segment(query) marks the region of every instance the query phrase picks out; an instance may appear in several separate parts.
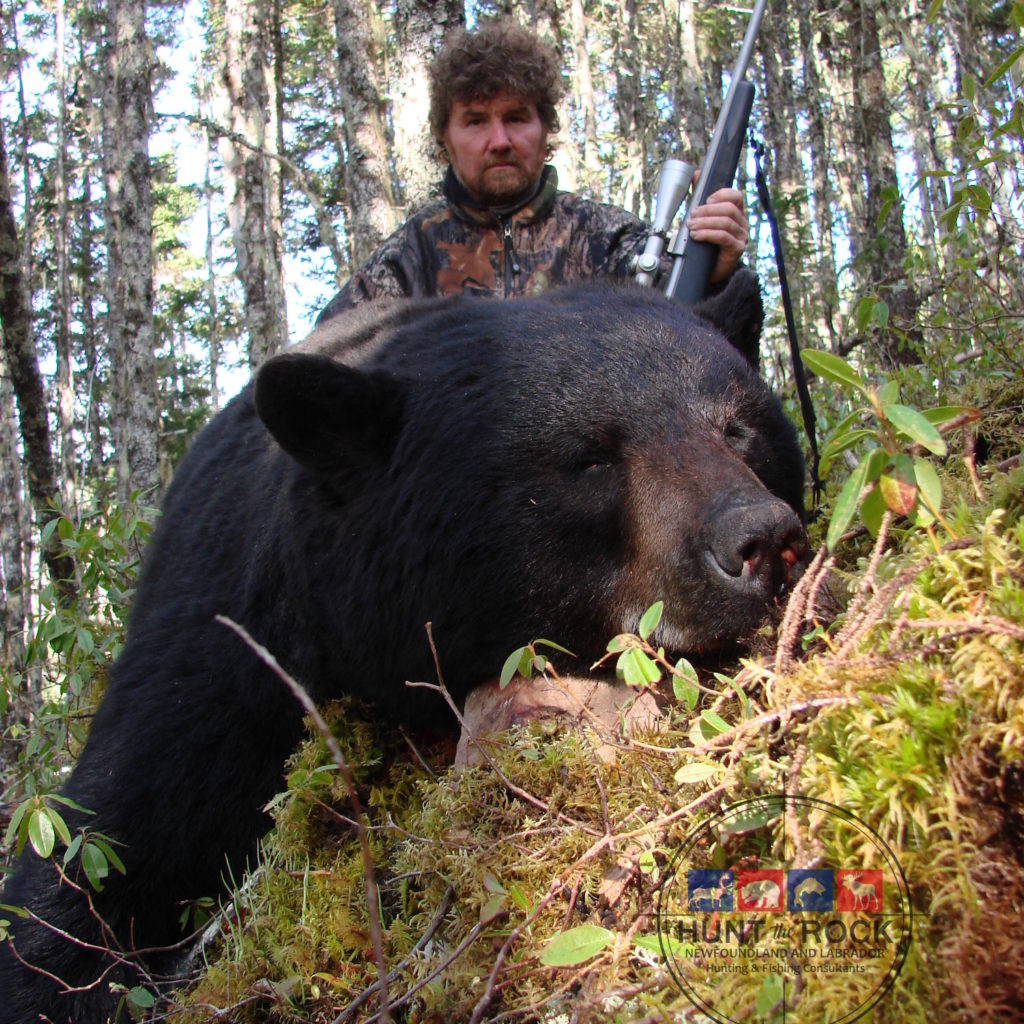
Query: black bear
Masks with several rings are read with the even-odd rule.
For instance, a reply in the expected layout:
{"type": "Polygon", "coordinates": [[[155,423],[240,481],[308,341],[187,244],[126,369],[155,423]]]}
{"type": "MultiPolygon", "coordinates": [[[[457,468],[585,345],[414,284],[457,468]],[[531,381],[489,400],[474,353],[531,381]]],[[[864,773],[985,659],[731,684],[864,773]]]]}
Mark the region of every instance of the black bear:
{"type": "Polygon", "coordinates": [[[95,814],[72,821],[120,840],[127,873],[110,877],[101,893],[60,882],[55,866],[27,852],[8,881],[2,902],[30,908],[0,952],[0,1021],[104,1021],[117,1002],[110,983],[134,984],[133,961],[172,976],[182,901],[219,892],[227,864],[237,875],[269,824],[260,808],[280,786],[283,762],[302,734],[301,707],[218,616],[244,625],[319,700],[347,691],[375,703],[381,716],[418,723],[449,718],[439,696],[403,683],[434,676],[424,625],[430,620],[447,683],[456,700],[496,672],[513,648],[538,636],[555,637],[584,659],[601,654],[610,635],[636,628],[642,610],[661,598],[667,610],[655,639],[673,652],[711,648],[754,628],[807,558],[801,521],[803,464],[794,429],[754,368],[763,312],[756,278],[743,272],[697,314],[644,289],[583,286],[510,302],[465,298],[380,306],[333,321],[291,350],[266,362],[251,384],[202,432],[176,473],[144,563],[126,642],[65,793],[95,814]]]}

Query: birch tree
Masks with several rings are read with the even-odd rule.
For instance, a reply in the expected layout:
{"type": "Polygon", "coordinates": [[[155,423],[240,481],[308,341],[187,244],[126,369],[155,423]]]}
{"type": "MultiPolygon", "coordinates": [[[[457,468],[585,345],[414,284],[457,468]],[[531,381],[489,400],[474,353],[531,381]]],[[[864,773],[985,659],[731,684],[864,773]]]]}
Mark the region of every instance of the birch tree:
{"type": "Polygon", "coordinates": [[[344,144],[344,175],[348,213],[349,243],[352,267],[360,265],[384,238],[398,226],[388,158],[389,152],[379,57],[386,46],[383,27],[375,4],[361,0],[333,0],[337,65],[336,78],[344,144]]]}
{"type": "MultiPolygon", "coordinates": [[[[882,13],[877,0],[849,0],[847,24],[852,56],[851,68],[854,93],[853,130],[864,178],[864,220],[861,236],[867,244],[856,254],[860,278],[888,301],[892,317],[903,330],[912,331],[919,303],[905,272],[907,245],[902,204],[899,200],[895,150],[890,119],[891,106],[886,86],[880,43],[879,18],[882,13]]],[[[884,354],[894,361],[917,360],[913,353],[887,340],[884,354]]]]}
{"type": "Polygon", "coordinates": [[[114,428],[118,454],[118,495],[123,500],[134,491],[155,492],[159,485],[158,458],[159,418],[154,347],[152,245],[152,202],[148,146],[152,111],[151,88],[152,56],[145,32],[145,0],[110,0],[107,9],[106,59],[108,64],[107,97],[111,113],[106,126],[105,157],[108,227],[108,323],[115,377],[114,428]]]}
{"type": "Polygon", "coordinates": [[[395,168],[400,187],[400,198],[408,210],[420,205],[437,190],[438,166],[436,148],[428,130],[425,99],[428,95],[428,65],[449,32],[464,23],[463,3],[452,0],[396,0],[394,18],[398,56],[394,63],[391,84],[395,168]]]}
{"type": "Polygon", "coordinates": [[[253,368],[286,343],[287,331],[279,237],[275,229],[273,193],[277,187],[277,175],[271,171],[271,163],[277,154],[277,135],[270,112],[271,102],[267,0],[226,0],[224,8],[223,62],[220,71],[218,120],[228,129],[220,135],[219,148],[223,169],[225,201],[234,245],[237,275],[243,290],[245,327],[248,339],[248,362],[253,368]]]}

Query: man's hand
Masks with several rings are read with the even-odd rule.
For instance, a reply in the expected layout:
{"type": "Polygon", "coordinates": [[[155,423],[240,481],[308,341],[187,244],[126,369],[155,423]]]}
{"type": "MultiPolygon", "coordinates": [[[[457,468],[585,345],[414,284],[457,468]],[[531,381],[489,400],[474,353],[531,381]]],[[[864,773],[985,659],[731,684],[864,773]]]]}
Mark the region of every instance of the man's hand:
{"type": "Polygon", "coordinates": [[[729,278],[745,251],[749,236],[749,229],[744,207],[743,193],[733,188],[722,188],[713,193],[704,204],[690,212],[688,221],[690,237],[697,241],[712,243],[719,247],[719,254],[711,276],[711,282],[716,283],[729,278]]]}

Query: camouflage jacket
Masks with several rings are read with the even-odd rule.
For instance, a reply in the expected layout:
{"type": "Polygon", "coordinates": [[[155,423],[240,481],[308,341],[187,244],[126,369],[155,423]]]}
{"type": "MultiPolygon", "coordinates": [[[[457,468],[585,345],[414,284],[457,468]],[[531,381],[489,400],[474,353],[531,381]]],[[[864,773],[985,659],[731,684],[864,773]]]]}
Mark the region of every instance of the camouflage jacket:
{"type": "Polygon", "coordinates": [[[642,249],[650,229],[633,215],[616,207],[587,200],[558,189],[555,168],[545,167],[536,194],[525,204],[504,216],[473,202],[449,167],[443,188],[444,198],[425,206],[389,237],[321,312],[318,323],[356,304],[387,296],[428,297],[460,292],[511,298],[536,293],[552,286],[600,276],[628,276],[631,258],[642,249]]]}

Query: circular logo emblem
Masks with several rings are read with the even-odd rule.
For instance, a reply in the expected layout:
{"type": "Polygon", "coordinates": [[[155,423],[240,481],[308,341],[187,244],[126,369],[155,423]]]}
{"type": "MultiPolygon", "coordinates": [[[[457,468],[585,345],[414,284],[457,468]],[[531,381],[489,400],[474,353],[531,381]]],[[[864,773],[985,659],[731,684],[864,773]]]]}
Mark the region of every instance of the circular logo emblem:
{"type": "Polygon", "coordinates": [[[712,816],[690,834],[670,861],[656,908],[659,940],[671,975],[691,1002],[717,1024],[783,1019],[791,1023],[848,1024],[865,1014],[888,992],[905,962],[911,939],[912,913],[906,878],[892,850],[872,828],[838,806],[813,798],[782,794],[741,801],[712,816]]]}

